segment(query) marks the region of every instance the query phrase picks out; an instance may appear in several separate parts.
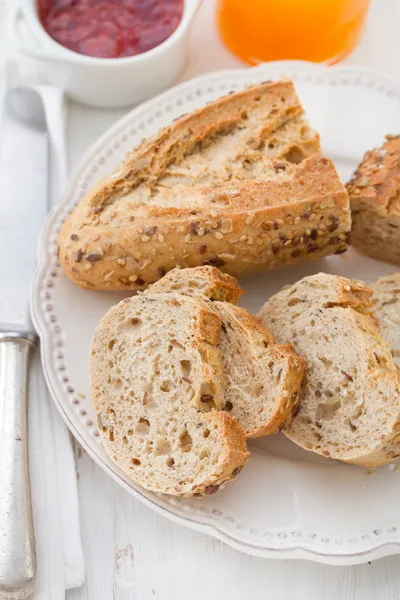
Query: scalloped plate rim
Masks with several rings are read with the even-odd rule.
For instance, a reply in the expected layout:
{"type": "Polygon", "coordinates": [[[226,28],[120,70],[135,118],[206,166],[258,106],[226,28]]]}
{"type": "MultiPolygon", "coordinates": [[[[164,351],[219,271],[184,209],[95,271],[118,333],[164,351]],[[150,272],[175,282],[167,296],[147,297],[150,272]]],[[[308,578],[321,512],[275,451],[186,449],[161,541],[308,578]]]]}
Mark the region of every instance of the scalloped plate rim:
{"type": "Polygon", "coordinates": [[[138,116],[157,103],[164,103],[178,90],[183,90],[197,83],[210,82],[226,75],[237,77],[258,71],[273,75],[276,71],[285,69],[318,72],[368,75],[388,84],[400,93],[400,83],[390,76],[373,69],[348,65],[329,67],[303,61],[274,61],[261,64],[255,67],[224,70],[204,74],[176,86],[134,108],[110,127],[88,148],[70,174],[67,186],[61,201],[49,213],[43,226],[38,245],[37,255],[38,261],[31,289],[30,299],[32,320],[40,338],[40,349],[44,375],[52,397],[65,423],[84,449],[99,466],[128,492],[151,509],[177,523],[214,537],[235,549],[257,557],[288,559],[306,559],[325,564],[347,565],[358,564],[374,559],[400,553],[400,533],[395,537],[371,544],[367,549],[357,549],[353,552],[334,553],[330,551],[320,552],[312,548],[312,544],[304,541],[282,547],[253,544],[231,536],[219,526],[202,517],[193,518],[166,504],[159,496],[154,499],[147,498],[140,488],[131,486],[91,448],[71,419],[56,391],[54,383],[58,385],[56,377],[51,368],[51,342],[53,334],[49,329],[40,306],[40,296],[41,284],[49,266],[48,238],[57,215],[72,205],[71,196],[72,190],[92,158],[104,144],[114,138],[123,127],[132,120],[133,115],[138,116]]]}

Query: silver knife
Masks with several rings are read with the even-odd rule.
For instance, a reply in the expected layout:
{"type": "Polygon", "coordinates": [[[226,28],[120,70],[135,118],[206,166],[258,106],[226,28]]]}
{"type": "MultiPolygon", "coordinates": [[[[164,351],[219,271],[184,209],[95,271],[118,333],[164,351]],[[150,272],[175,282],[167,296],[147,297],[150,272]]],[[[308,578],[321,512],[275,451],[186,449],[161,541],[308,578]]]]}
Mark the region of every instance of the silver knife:
{"type": "Polygon", "coordinates": [[[0,349],[0,597],[5,599],[24,598],[32,594],[36,579],[36,559],[29,480],[27,423],[28,372],[31,355],[36,345],[36,336],[29,314],[29,290],[36,260],[36,247],[40,229],[48,209],[48,139],[43,101],[35,90],[22,88],[8,92],[5,100],[3,117],[0,127],[0,349]]]}

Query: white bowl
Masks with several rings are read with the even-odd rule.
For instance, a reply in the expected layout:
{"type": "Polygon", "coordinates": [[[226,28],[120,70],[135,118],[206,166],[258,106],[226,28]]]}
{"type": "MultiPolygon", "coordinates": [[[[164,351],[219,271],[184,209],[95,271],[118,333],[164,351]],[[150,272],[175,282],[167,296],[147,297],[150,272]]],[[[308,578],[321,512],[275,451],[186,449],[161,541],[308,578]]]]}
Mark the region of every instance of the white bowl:
{"type": "Polygon", "coordinates": [[[50,82],[64,89],[71,98],[88,105],[99,107],[118,107],[137,104],[161,92],[175,81],[185,64],[187,56],[189,25],[201,0],[184,0],[183,16],[177,28],[171,36],[161,44],[146,52],[132,57],[107,59],[91,57],[74,52],[57,43],[45,30],[39,20],[36,10],[36,0],[22,0],[11,11],[10,19],[11,37],[19,51],[36,61],[42,75],[50,82]]]}

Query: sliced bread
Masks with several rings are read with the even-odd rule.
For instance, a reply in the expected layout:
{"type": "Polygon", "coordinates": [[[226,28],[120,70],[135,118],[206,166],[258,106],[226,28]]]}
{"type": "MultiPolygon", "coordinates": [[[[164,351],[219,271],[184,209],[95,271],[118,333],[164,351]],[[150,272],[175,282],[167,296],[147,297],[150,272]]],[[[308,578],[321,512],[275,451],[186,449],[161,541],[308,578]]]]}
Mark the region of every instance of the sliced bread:
{"type": "Polygon", "coordinates": [[[243,292],[236,279],[228,274],[223,273],[215,267],[209,266],[203,266],[190,269],[181,269],[177,268],[170,271],[159,280],[150,286],[143,294],[151,294],[167,292],[175,292],[191,296],[198,296],[212,300],[224,301],[236,304],[243,292]]]}
{"type": "Polygon", "coordinates": [[[275,433],[291,418],[292,413],[296,411],[299,403],[299,392],[305,369],[305,361],[296,354],[291,344],[281,345],[275,344],[273,336],[260,322],[257,318],[244,309],[225,302],[214,302],[212,307],[222,320],[222,328],[220,346],[222,352],[223,368],[226,380],[225,393],[225,410],[235,417],[249,438],[256,438],[275,433]]]}
{"type": "Polygon", "coordinates": [[[114,462],[134,481],[149,490],[187,497],[198,497],[204,494],[212,494],[236,476],[248,458],[244,433],[236,420],[221,409],[224,403],[223,391],[224,387],[221,351],[218,346],[220,340],[221,320],[201,299],[171,293],[151,296],[137,296],[123,301],[109,310],[96,329],[92,344],[90,362],[92,398],[97,416],[100,435],[105,449],[114,462]]]}
{"type": "Polygon", "coordinates": [[[400,271],[380,278],[371,285],[373,292],[374,313],[378,320],[382,334],[388,343],[396,366],[400,371],[400,271]]]}
{"type": "Polygon", "coordinates": [[[400,455],[400,392],[396,369],[388,345],[383,339],[371,310],[371,290],[359,282],[332,275],[321,273],[304,279],[282,290],[265,303],[259,314],[264,324],[271,329],[280,343],[292,341],[296,350],[307,362],[305,382],[301,395],[299,409],[290,424],[284,428],[284,433],[293,441],[304,448],[329,457],[364,466],[373,467],[390,461],[400,455]]]}
{"type": "Polygon", "coordinates": [[[352,218],[352,243],[360,252],[377,259],[400,265],[400,136],[388,136],[382,147],[369,151],[365,154],[361,163],[347,186],[351,202],[352,218]]]}
{"type": "MultiPolygon", "coordinates": [[[[236,418],[248,437],[254,438],[274,433],[290,418],[298,403],[298,393],[303,378],[305,366],[303,359],[297,356],[292,346],[275,344],[272,334],[249,312],[228,302],[214,301],[209,305],[223,322],[219,347],[222,352],[223,371],[225,376],[224,407],[227,412],[236,418]]],[[[212,299],[217,298],[236,299],[241,289],[234,278],[229,277],[229,286],[227,290],[225,275],[219,274],[217,269],[200,267],[196,268],[172,271],[149,288],[143,295],[172,291],[191,295],[195,294],[212,299]]]]}
{"type": "Polygon", "coordinates": [[[255,85],[217,100],[190,114],[181,117],[138,146],[115,172],[105,178],[89,191],[66,221],[59,236],[59,259],[67,276],[83,288],[111,290],[122,289],[142,290],[174,267],[217,266],[234,276],[346,251],[351,223],[348,196],[331,161],[321,156],[318,135],[307,125],[302,108],[291,81],[277,81],[255,85]]]}

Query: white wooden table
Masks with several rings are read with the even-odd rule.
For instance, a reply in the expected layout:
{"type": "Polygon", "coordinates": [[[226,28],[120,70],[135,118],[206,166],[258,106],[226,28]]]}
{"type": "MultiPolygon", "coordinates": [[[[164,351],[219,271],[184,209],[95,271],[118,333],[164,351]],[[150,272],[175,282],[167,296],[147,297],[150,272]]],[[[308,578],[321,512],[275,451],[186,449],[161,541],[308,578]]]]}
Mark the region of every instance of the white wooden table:
{"type": "MultiPolygon", "coordinates": [[[[183,600],[267,598],[271,600],[396,600],[400,598],[400,555],[357,567],[340,567],[324,566],[302,561],[270,561],[246,556],[225,546],[218,541],[174,524],[155,514],[134,500],[102,472],[76,444],[76,459],[78,472],[82,530],[87,571],[86,586],[67,593],[67,600],[141,600],[156,598],[163,600],[183,600]]],[[[400,0],[374,0],[363,40],[360,46],[346,62],[350,64],[365,65],[382,70],[400,79],[400,0]]],[[[190,58],[183,79],[206,71],[243,66],[219,42],[214,24],[212,0],[205,0],[193,26],[190,58]]],[[[104,111],[71,104],[69,114],[69,150],[70,166],[74,165],[88,145],[125,111],[104,111]]]]}

